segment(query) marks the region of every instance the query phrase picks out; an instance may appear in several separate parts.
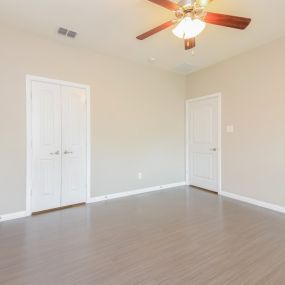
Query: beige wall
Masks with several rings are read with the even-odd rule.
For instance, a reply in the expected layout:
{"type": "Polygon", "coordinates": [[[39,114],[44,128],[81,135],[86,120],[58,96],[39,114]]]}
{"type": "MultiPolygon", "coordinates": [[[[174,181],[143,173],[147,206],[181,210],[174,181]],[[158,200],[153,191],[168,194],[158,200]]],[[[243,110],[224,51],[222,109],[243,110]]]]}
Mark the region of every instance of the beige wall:
{"type": "MultiPolygon", "coordinates": [[[[0,43],[0,94],[1,98],[0,111],[0,215],[25,210],[26,150],[25,75],[30,74],[91,85],[92,93],[91,99],[92,121],[91,125],[92,147],[92,196],[97,196],[152,186],[184,181],[184,119],[185,77],[158,70],[151,67],[132,64],[119,59],[96,54],[90,51],[66,46],[31,35],[2,27],[0,43]],[[143,180],[138,181],[137,172],[143,172],[143,180]]],[[[285,51],[285,38],[191,75],[187,78],[187,93],[189,98],[222,92],[223,191],[230,192],[268,202],[285,206],[285,187],[283,181],[285,146],[285,86],[284,81],[285,51]],[[226,125],[234,125],[235,131],[232,135],[225,132],[226,125]]]]}
{"type": "Polygon", "coordinates": [[[285,166],[285,77],[284,73],[285,61],[285,39],[281,39],[270,44],[193,74],[188,77],[188,98],[212,94],[218,92],[222,92],[222,140],[223,148],[222,152],[223,160],[222,173],[223,177],[222,190],[268,202],[285,206],[285,184],[284,180],[285,166]],[[226,125],[234,125],[235,130],[233,134],[226,133],[226,125]]]}
{"type": "Polygon", "coordinates": [[[25,210],[26,140],[26,112],[25,75],[29,74],[62,80],[91,85],[91,105],[92,121],[91,125],[92,147],[92,196],[95,196],[184,181],[184,105],[186,86],[185,77],[158,70],[148,66],[142,66],[126,62],[122,60],[94,54],[90,51],[66,46],[30,35],[1,27],[0,32],[0,94],[1,98],[0,113],[0,214],[10,213],[25,210]],[[143,172],[143,180],[139,181],[136,176],[138,172],[143,172]]]}

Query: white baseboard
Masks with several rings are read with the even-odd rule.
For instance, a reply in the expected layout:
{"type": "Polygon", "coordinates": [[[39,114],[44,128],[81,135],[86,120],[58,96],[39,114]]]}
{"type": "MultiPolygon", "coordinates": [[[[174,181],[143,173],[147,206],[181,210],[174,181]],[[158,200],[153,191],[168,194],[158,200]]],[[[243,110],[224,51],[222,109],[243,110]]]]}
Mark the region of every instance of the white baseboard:
{"type": "Polygon", "coordinates": [[[18,212],[14,213],[6,214],[0,216],[0,222],[2,222],[16,219],[21,218],[27,217],[28,215],[26,211],[21,211],[23,212],[18,212]]]}
{"type": "MultiPolygon", "coordinates": [[[[140,189],[107,195],[90,198],[87,203],[92,203],[104,201],[119,198],[136,195],[151,192],[157,191],[165,189],[173,188],[181,186],[185,186],[187,184],[184,182],[174,183],[170,184],[151,187],[140,189]]],[[[222,196],[243,202],[275,211],[285,213],[285,207],[278,205],[262,201],[232,193],[223,191],[221,191],[220,194],[222,196]]],[[[0,222],[7,221],[26,217],[31,215],[25,211],[13,213],[8,214],[0,215],[0,222]]]]}
{"type": "Polygon", "coordinates": [[[275,211],[283,213],[285,213],[285,207],[284,207],[274,204],[258,200],[244,196],[241,196],[233,193],[221,191],[220,195],[226,197],[240,201],[251,204],[257,206],[261,207],[275,211]]]}
{"type": "MultiPolygon", "coordinates": [[[[124,197],[155,191],[171,188],[177,187],[186,185],[185,184],[185,182],[178,182],[180,183],[175,183],[164,185],[152,187],[141,189],[130,191],[118,193],[107,195],[96,197],[89,199],[87,203],[92,203],[112,199],[124,197]]],[[[8,214],[0,215],[0,222],[8,221],[12,220],[26,217],[31,215],[29,213],[25,211],[21,211],[21,212],[12,213],[8,214]]]]}
{"type": "Polygon", "coordinates": [[[140,189],[129,191],[112,194],[105,195],[101,196],[93,197],[88,200],[88,203],[92,203],[104,201],[113,199],[125,197],[135,195],[146,193],[150,192],[157,191],[165,189],[173,188],[186,185],[186,183],[184,182],[177,182],[179,183],[174,183],[170,184],[157,186],[140,189]]]}

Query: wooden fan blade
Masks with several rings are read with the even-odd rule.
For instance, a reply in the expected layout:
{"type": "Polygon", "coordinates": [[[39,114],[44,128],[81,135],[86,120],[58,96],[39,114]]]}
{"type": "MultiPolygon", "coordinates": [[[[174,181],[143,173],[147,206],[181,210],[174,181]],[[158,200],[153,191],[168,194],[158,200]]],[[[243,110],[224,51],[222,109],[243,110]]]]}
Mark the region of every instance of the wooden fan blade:
{"type": "Polygon", "coordinates": [[[171,26],[177,21],[175,20],[171,20],[167,22],[166,22],[161,25],[138,36],[137,37],[138,40],[143,40],[161,31],[166,29],[171,26]]]}
{"type": "Polygon", "coordinates": [[[167,0],[147,0],[156,4],[172,11],[175,11],[181,8],[178,4],[171,2],[167,0]]]}
{"type": "Polygon", "coordinates": [[[185,50],[188,50],[194,48],[196,45],[195,38],[189,38],[191,39],[186,39],[184,40],[185,44],[185,50]]]}
{"type": "Polygon", "coordinates": [[[206,23],[218,25],[227,27],[239,29],[243,30],[244,29],[248,26],[252,19],[240,17],[222,14],[208,12],[206,15],[204,20],[206,23]]]}

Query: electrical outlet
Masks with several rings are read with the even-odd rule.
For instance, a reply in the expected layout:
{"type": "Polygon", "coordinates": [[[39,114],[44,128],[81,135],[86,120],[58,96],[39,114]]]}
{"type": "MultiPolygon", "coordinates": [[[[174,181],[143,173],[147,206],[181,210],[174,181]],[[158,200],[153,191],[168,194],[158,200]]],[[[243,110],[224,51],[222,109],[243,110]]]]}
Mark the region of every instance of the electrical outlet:
{"type": "Polygon", "coordinates": [[[234,126],[232,125],[227,125],[226,129],[227,133],[234,133],[234,126]]]}
{"type": "Polygon", "coordinates": [[[142,180],[142,173],[140,171],[138,174],[138,179],[141,180],[142,180]]]}

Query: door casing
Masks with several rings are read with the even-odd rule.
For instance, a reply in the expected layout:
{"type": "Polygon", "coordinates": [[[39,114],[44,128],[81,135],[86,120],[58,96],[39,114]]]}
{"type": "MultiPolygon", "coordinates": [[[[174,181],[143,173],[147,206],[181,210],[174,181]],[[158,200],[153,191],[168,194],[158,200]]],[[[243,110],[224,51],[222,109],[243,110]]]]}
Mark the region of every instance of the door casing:
{"type": "Polygon", "coordinates": [[[189,161],[190,153],[189,132],[189,103],[194,102],[206,100],[212,98],[217,98],[218,100],[218,147],[219,151],[218,156],[218,194],[220,195],[222,191],[222,136],[222,124],[222,108],[221,99],[222,93],[215,93],[215,94],[204,96],[186,100],[185,122],[185,135],[186,133],[185,140],[185,165],[186,175],[185,173],[186,181],[186,185],[191,185],[190,172],[190,165],[189,161]]]}
{"type": "Polygon", "coordinates": [[[90,86],[76,83],[59,80],[52,79],[31,75],[26,75],[26,146],[26,185],[26,214],[30,216],[32,212],[31,210],[32,180],[31,182],[32,172],[32,81],[38,81],[46,83],[56,84],[84,89],[86,90],[86,117],[86,127],[87,125],[86,134],[86,142],[87,140],[86,151],[87,155],[86,160],[86,186],[86,203],[90,202],[91,198],[91,133],[91,124],[90,101],[90,86]]]}

